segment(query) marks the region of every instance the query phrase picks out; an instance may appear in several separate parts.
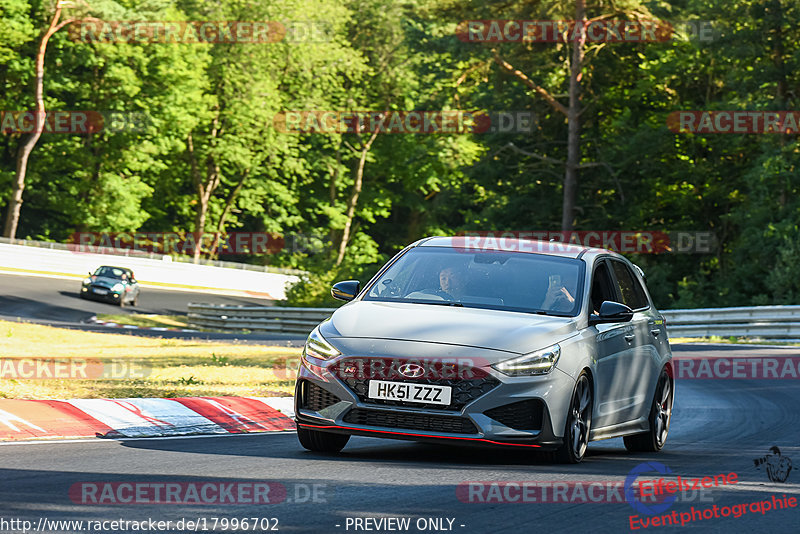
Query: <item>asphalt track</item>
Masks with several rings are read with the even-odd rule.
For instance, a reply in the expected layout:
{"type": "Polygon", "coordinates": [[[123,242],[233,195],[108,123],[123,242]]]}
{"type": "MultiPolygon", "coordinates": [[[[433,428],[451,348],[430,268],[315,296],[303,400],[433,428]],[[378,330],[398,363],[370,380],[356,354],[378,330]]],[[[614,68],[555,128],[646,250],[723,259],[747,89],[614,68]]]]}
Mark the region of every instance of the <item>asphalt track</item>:
{"type": "MultiPolygon", "coordinates": [[[[218,340],[242,339],[243,335],[231,333],[189,333],[176,331],[124,330],[86,323],[89,319],[98,314],[129,314],[136,313],[170,315],[186,315],[188,302],[235,305],[268,305],[272,302],[262,299],[219,295],[210,293],[142,288],[138,307],[121,307],[108,303],[81,299],[79,295],[80,281],[56,278],[4,274],[0,273],[0,320],[19,320],[81,330],[153,337],[218,340]]],[[[277,342],[302,338],[294,335],[284,336],[273,334],[254,334],[247,336],[246,342],[260,343],[273,340],[277,342]]]]}
{"type": "MultiPolygon", "coordinates": [[[[672,476],[701,477],[736,472],[738,484],[699,493],[685,493],[664,514],[768,500],[774,496],[800,496],[800,385],[797,380],[683,380],[678,383],[672,428],[666,448],[657,454],[627,454],[620,439],[591,443],[586,461],[576,466],[552,465],[547,458],[522,450],[480,449],[354,437],[339,456],[304,452],[293,433],[140,440],[101,440],[0,444],[0,532],[22,532],[21,525],[7,522],[15,519],[31,521],[35,529],[40,520],[172,520],[171,532],[184,532],[195,529],[174,527],[178,520],[206,519],[196,531],[211,530],[216,517],[218,531],[228,531],[221,518],[277,518],[279,531],[288,532],[614,532],[630,531],[630,516],[646,517],[626,503],[540,502],[492,503],[462,502],[455,491],[459,484],[471,481],[622,482],[639,463],[654,461],[668,466],[672,476]],[[72,502],[69,487],[80,482],[141,482],[154,483],[207,482],[278,482],[286,488],[287,497],[274,504],[115,504],[89,505],[72,502]],[[797,464],[785,483],[770,483],[764,470],[755,469],[753,460],[765,455],[774,444],[797,464]],[[352,520],[391,517],[412,518],[407,530],[355,528],[352,520]],[[417,519],[444,518],[442,529],[417,528],[417,519]]],[[[0,274],[0,316],[100,331],[112,330],[81,323],[95,313],[185,313],[188,301],[242,304],[264,301],[214,295],[145,289],[138,309],[127,309],[78,299],[76,281],[0,274]]],[[[711,532],[798,532],[800,507],[691,522],[682,527],[711,532]]],[[[675,355],[747,357],[800,354],[800,349],[730,346],[674,345],[675,355]]],[[[41,528],[49,532],[88,532],[86,527],[41,528]]],[[[649,527],[648,533],[677,527],[649,527]]],[[[104,532],[123,532],[108,525],[104,532]]],[[[163,337],[180,333],[156,332],[163,337]]]]}
{"type": "MultiPolygon", "coordinates": [[[[399,532],[437,531],[417,528],[415,521],[420,518],[453,518],[452,531],[465,533],[590,532],[628,532],[630,515],[641,515],[626,503],[464,503],[455,495],[458,484],[470,481],[624,481],[630,471],[643,462],[658,461],[672,470],[671,476],[702,477],[736,472],[739,483],[692,496],[687,492],[664,514],[768,500],[774,495],[800,497],[800,386],[796,380],[683,380],[678,382],[673,422],[667,444],[659,454],[628,454],[619,439],[592,443],[584,463],[568,466],[550,464],[546,458],[518,450],[466,448],[354,437],[340,455],[326,455],[302,451],[293,433],[166,439],[6,444],[0,446],[0,519],[19,518],[38,523],[40,518],[68,520],[172,520],[205,518],[210,531],[212,518],[275,517],[282,532],[398,532],[387,530],[355,530],[348,518],[412,517],[411,528],[399,532]],[[67,492],[72,484],[87,481],[104,482],[279,482],[287,488],[287,499],[279,503],[254,505],[138,504],[88,505],[71,502],[67,492]],[[755,469],[754,459],[764,456],[774,444],[797,465],[785,483],[770,483],[764,470],[755,469]],[[306,496],[316,483],[317,502],[306,496]]],[[[800,507],[690,522],[683,527],[704,532],[798,532],[800,507]]],[[[796,354],[798,350],[733,346],[675,346],[675,354],[690,352],[692,356],[719,355],[746,357],[796,354]]],[[[646,532],[672,530],[677,527],[649,527],[646,532]]]]}

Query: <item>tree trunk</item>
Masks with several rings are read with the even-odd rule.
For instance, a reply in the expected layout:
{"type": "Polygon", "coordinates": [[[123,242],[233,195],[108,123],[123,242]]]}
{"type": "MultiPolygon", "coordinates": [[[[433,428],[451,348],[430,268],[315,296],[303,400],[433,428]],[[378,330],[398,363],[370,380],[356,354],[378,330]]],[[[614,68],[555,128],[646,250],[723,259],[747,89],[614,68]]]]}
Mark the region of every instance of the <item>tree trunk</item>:
{"type": "MultiPolygon", "coordinates": [[[[220,170],[213,157],[209,154],[206,159],[206,171],[204,177],[199,168],[193,142],[193,137],[191,133],[187,136],[187,146],[192,173],[196,191],[198,204],[195,215],[195,223],[193,255],[193,263],[199,263],[203,238],[210,201],[220,182],[220,170]]],[[[215,138],[218,132],[217,125],[217,120],[215,117],[210,137],[215,138]]]]}
{"type": "MultiPolygon", "coordinates": [[[[342,140],[340,138],[336,148],[336,158],[335,167],[329,170],[330,179],[329,180],[329,196],[331,208],[335,208],[338,194],[337,192],[339,175],[341,167],[342,155],[341,156],[342,144],[342,140]]],[[[336,243],[336,239],[338,234],[336,229],[331,224],[330,226],[328,238],[331,244],[336,243]]]]}
{"type": "Polygon", "coordinates": [[[562,220],[561,231],[570,231],[574,228],[578,178],[578,168],[581,160],[580,145],[580,119],[581,89],[580,85],[586,33],[585,0],[576,0],[575,4],[576,8],[575,27],[579,32],[579,36],[573,43],[573,51],[570,69],[569,102],[567,119],[568,123],[567,157],[563,189],[562,220]]]}
{"type": "Polygon", "coordinates": [[[231,190],[226,200],[223,211],[219,219],[214,237],[214,241],[210,253],[211,256],[216,256],[220,241],[220,238],[225,229],[225,225],[227,217],[231,210],[234,202],[242,188],[250,171],[246,170],[242,175],[236,186],[231,190]]]}
{"type": "Polygon", "coordinates": [[[369,151],[379,132],[377,126],[368,141],[362,145],[360,153],[359,163],[357,168],[355,181],[352,194],[349,200],[347,209],[345,226],[343,230],[335,265],[338,267],[343,261],[350,235],[353,220],[359,196],[362,190],[363,176],[366,160],[369,151]]]}
{"type": "Polygon", "coordinates": [[[60,23],[62,4],[58,2],[52,19],[48,28],[41,38],[36,58],[35,98],[36,102],[35,119],[35,130],[19,149],[16,161],[16,173],[4,226],[3,236],[11,239],[15,238],[20,216],[29,157],[40,137],[45,126],[46,116],[43,91],[44,63],[46,48],[50,37],[60,29],[75,19],[68,19],[60,23]]]}

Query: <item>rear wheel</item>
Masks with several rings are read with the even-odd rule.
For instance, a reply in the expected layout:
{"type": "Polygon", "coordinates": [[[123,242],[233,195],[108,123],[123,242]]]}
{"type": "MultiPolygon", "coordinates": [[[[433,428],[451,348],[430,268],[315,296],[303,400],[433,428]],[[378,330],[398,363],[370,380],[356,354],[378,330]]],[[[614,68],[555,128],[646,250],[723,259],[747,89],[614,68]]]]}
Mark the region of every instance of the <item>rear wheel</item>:
{"type": "Polygon", "coordinates": [[[582,373],[577,380],[570,405],[565,428],[563,444],[555,453],[556,460],[562,463],[579,463],[583,458],[588,446],[592,415],[593,397],[590,380],[586,374],[582,373]]]}
{"type": "Polygon", "coordinates": [[[318,452],[337,452],[341,451],[350,439],[350,435],[341,434],[337,434],[301,428],[297,428],[297,435],[301,445],[308,450],[318,452]]]}
{"type": "Polygon", "coordinates": [[[660,450],[666,442],[670,423],[674,397],[674,391],[672,382],[665,369],[661,371],[655,392],[649,420],[649,428],[647,432],[623,437],[626,450],[633,452],[655,452],[660,450]]]}

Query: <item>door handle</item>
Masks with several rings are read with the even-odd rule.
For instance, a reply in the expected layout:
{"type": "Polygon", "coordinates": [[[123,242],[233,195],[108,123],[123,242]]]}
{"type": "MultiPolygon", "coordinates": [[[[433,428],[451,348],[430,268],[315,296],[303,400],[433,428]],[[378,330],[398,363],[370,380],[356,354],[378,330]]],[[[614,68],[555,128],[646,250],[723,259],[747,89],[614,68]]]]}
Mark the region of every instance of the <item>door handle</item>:
{"type": "Polygon", "coordinates": [[[634,339],[635,336],[633,335],[625,335],[624,338],[628,343],[631,343],[634,339]]]}
{"type": "Polygon", "coordinates": [[[653,329],[649,332],[655,337],[658,337],[660,333],[660,330],[658,329],[653,329]]]}

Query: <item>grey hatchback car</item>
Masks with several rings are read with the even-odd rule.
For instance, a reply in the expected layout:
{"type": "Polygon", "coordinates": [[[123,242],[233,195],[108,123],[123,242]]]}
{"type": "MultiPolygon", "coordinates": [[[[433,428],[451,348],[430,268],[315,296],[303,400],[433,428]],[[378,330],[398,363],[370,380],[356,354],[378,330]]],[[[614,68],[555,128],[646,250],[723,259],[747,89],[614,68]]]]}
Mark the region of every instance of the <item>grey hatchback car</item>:
{"type": "Polygon", "coordinates": [[[332,289],[332,296],[349,302],[313,330],[305,344],[296,386],[295,409],[299,442],[309,451],[339,452],[353,435],[519,448],[553,452],[557,461],[580,463],[590,441],[621,437],[630,451],[659,451],[664,445],[668,434],[674,396],[672,357],[664,320],[652,303],[641,270],[622,256],[611,251],[559,243],[518,239],[478,240],[463,236],[425,238],[407,247],[388,262],[362,289],[358,281],[338,282],[332,289]]]}

